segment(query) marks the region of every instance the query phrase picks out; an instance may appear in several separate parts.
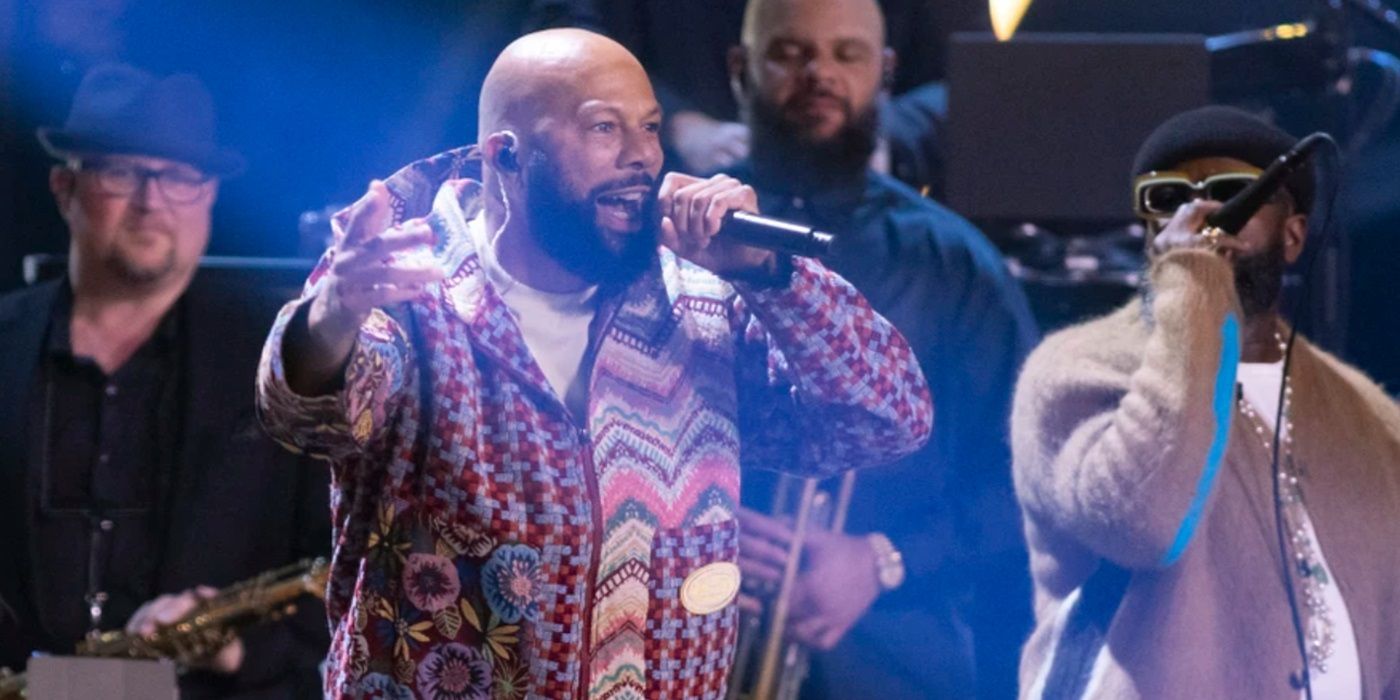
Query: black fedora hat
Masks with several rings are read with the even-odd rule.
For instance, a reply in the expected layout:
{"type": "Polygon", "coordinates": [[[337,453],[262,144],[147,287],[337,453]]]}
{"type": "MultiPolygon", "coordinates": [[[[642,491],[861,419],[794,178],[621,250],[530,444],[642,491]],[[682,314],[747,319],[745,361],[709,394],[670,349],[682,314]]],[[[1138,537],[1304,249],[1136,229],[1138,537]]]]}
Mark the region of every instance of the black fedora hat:
{"type": "Polygon", "coordinates": [[[48,152],[58,158],[87,153],[118,153],[158,157],[187,163],[213,175],[230,176],[243,170],[246,161],[236,152],[219,146],[215,139],[215,117],[212,98],[198,78],[188,74],[179,74],[159,79],[149,73],[124,64],[105,64],[94,68],[85,75],[76,92],[67,120],[62,128],[45,127],[38,130],[38,138],[48,152]]]}

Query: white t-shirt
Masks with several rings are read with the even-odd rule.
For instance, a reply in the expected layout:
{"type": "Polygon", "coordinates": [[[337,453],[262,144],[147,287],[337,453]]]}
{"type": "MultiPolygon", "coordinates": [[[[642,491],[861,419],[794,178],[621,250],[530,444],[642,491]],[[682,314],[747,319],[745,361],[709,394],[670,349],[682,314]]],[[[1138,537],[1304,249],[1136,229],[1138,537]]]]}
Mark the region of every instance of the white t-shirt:
{"type": "Polygon", "coordinates": [[[588,376],[583,367],[589,344],[589,330],[596,312],[596,285],[577,292],[553,293],[534,289],[514,278],[499,262],[486,232],[483,217],[479,216],[468,223],[485,274],[514,317],[528,349],[556,394],[581,426],[586,417],[587,389],[588,376]]]}
{"type": "MultiPolygon", "coordinates": [[[[1320,588],[1329,610],[1333,628],[1333,653],[1328,660],[1326,673],[1311,668],[1313,696],[1315,700],[1349,700],[1362,698],[1360,662],[1353,625],[1344,601],[1326,559],[1311,520],[1304,506],[1301,526],[1314,544],[1318,562],[1328,574],[1328,583],[1320,588]]],[[[1271,431],[1275,424],[1279,403],[1279,393],[1282,382],[1282,360],[1274,363],[1240,363],[1237,377],[1245,398],[1271,431]]]]}

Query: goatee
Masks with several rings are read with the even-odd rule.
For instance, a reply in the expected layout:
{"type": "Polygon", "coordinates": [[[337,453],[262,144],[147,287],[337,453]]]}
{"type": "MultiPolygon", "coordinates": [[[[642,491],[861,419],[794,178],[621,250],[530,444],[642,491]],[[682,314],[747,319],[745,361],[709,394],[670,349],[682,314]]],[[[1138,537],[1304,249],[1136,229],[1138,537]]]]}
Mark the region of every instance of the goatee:
{"type": "Polygon", "coordinates": [[[177,262],[175,248],[172,246],[164,257],[154,264],[146,264],[138,263],[130,257],[119,252],[106,260],[106,266],[115,275],[130,284],[141,286],[154,284],[167,277],[175,270],[177,262]]]}

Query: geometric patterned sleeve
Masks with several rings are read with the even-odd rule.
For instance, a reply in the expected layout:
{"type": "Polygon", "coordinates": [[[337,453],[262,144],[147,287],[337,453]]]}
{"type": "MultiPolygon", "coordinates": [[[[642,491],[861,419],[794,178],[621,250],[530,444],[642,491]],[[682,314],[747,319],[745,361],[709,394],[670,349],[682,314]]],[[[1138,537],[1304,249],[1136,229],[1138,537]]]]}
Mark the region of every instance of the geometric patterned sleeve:
{"type": "Polygon", "coordinates": [[[287,385],[282,351],[285,332],[299,308],[314,295],[328,265],[329,252],[311,276],[301,298],[286,305],[278,315],[264,347],[257,378],[257,408],[262,424],[271,437],[292,451],[342,464],[349,456],[363,453],[381,438],[403,402],[412,394],[409,385],[415,376],[413,347],[400,324],[382,310],[376,309],[361,327],[353,350],[346,367],[342,389],[336,393],[313,397],[299,395],[287,385]]]}
{"type": "Polygon", "coordinates": [[[739,424],[743,443],[741,453],[745,465],[796,473],[826,476],[850,469],[887,464],[918,450],[928,440],[933,424],[933,405],[928,386],[908,342],[890,323],[874,311],[854,287],[813,259],[794,257],[790,283],[782,287],[762,287],[735,281],[734,329],[738,339],[739,424]]]}

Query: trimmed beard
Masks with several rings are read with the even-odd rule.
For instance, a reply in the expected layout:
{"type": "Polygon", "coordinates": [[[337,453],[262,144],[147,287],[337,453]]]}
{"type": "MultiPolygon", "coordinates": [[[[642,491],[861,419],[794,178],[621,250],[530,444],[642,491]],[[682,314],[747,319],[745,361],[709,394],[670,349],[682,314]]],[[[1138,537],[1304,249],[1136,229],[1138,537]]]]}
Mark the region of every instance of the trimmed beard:
{"type": "MultiPolygon", "coordinates": [[[[1278,237],[1266,248],[1252,255],[1237,258],[1233,265],[1236,293],[1246,320],[1275,309],[1282,294],[1283,276],[1287,265],[1282,238],[1278,237]]],[[[1156,325],[1152,309],[1155,297],[1155,291],[1150,281],[1154,262],[1150,256],[1143,267],[1139,292],[1143,320],[1149,325],[1156,325]]]]}
{"type": "Polygon", "coordinates": [[[172,244],[166,256],[159,262],[154,265],[139,265],[120,251],[106,259],[105,264],[108,269],[118,277],[128,283],[142,286],[154,284],[170,275],[176,267],[177,259],[175,248],[172,244]]]}
{"type": "Polygon", "coordinates": [[[1268,247],[1251,255],[1237,258],[1234,264],[1235,284],[1242,311],[1247,319],[1275,309],[1281,295],[1286,261],[1283,242],[1281,235],[1274,238],[1268,247]]]}
{"type": "Polygon", "coordinates": [[[755,95],[749,99],[748,120],[752,135],[752,157],[757,170],[783,174],[784,179],[796,185],[796,189],[819,188],[831,183],[850,179],[865,173],[875,149],[879,125],[878,101],[872,101],[865,109],[857,111],[848,103],[844,103],[845,120],[842,127],[831,137],[820,139],[808,137],[804,130],[786,119],[780,106],[771,103],[761,96],[755,95]]]}
{"type": "Polygon", "coordinates": [[[591,284],[624,287],[631,284],[645,272],[655,257],[659,238],[655,214],[657,181],[647,173],[599,184],[581,199],[573,199],[568,195],[560,178],[544,153],[535,150],[525,173],[529,209],[530,233],[542,250],[569,272],[591,284]],[[610,190],[644,184],[652,189],[652,193],[644,198],[639,215],[643,227],[634,233],[615,236],[597,226],[597,195],[610,190]]]}

